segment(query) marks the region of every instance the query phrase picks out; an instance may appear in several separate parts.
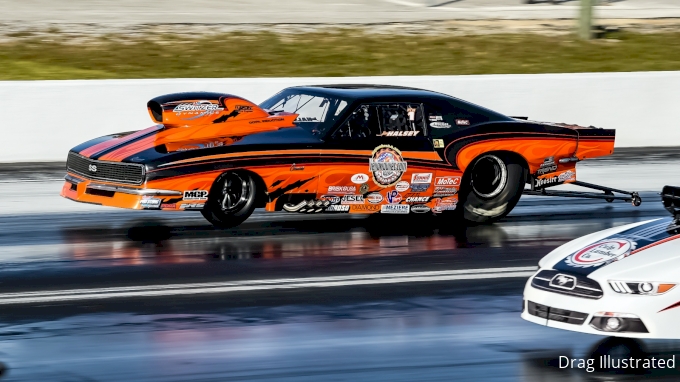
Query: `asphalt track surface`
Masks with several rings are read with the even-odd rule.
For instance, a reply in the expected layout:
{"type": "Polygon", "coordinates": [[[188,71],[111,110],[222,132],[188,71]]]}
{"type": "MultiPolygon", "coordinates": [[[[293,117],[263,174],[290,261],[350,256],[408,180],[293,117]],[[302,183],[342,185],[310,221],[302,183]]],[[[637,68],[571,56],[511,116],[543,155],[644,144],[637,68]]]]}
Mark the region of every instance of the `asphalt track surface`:
{"type": "Polygon", "coordinates": [[[452,380],[533,381],[638,380],[642,377],[658,380],[679,380],[679,370],[637,370],[625,375],[559,368],[559,356],[579,357],[631,349],[650,357],[680,357],[680,341],[614,342],[600,337],[564,332],[531,324],[519,319],[522,287],[541,257],[563,242],[600,229],[666,215],[655,192],[659,183],[672,183],[679,162],[677,152],[656,156],[629,154],[583,167],[584,179],[624,188],[637,173],[644,202],[638,209],[626,203],[576,199],[525,198],[505,220],[490,226],[461,227],[441,219],[353,218],[256,213],[238,229],[214,230],[198,214],[119,210],[71,203],[57,197],[59,171],[48,165],[0,166],[2,210],[0,217],[0,361],[8,367],[0,381],[396,381],[452,380]]]}

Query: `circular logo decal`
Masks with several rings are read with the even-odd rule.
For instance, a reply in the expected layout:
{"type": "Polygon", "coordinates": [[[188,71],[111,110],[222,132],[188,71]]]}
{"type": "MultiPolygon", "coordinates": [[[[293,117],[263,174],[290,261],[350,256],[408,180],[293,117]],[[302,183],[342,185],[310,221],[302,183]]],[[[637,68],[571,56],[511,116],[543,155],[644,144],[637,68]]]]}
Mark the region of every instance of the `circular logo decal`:
{"type": "Polygon", "coordinates": [[[405,181],[401,181],[397,183],[396,182],[395,189],[399,192],[404,192],[409,189],[410,185],[409,182],[405,181]]]}
{"type": "Polygon", "coordinates": [[[592,244],[580,250],[566,259],[567,264],[571,266],[584,268],[604,265],[627,257],[635,247],[635,243],[626,239],[609,239],[592,244]]]}
{"type": "Polygon", "coordinates": [[[366,183],[369,179],[368,175],[361,173],[360,173],[353,175],[351,178],[352,183],[357,184],[361,184],[366,183]]]}
{"type": "Polygon", "coordinates": [[[369,168],[373,175],[374,182],[381,187],[389,187],[399,182],[407,168],[407,164],[404,160],[399,150],[390,145],[381,145],[375,148],[369,161],[369,168]]]}
{"type": "Polygon", "coordinates": [[[382,202],[383,200],[383,198],[381,194],[377,193],[372,193],[368,195],[367,195],[366,199],[367,199],[369,203],[373,204],[377,204],[382,202]]]}

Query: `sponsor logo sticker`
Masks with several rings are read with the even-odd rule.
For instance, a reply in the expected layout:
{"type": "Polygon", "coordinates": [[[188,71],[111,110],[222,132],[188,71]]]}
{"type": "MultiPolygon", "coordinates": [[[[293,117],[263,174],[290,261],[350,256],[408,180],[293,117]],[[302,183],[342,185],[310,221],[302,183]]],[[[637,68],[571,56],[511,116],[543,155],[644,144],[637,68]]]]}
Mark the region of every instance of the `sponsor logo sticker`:
{"type": "Polygon", "coordinates": [[[159,209],[161,204],[161,200],[147,196],[144,196],[140,202],[140,206],[144,209],[159,209]]]}
{"type": "Polygon", "coordinates": [[[431,210],[428,206],[420,204],[421,205],[417,205],[411,206],[411,211],[415,213],[426,213],[430,211],[431,210]]]}
{"type": "Polygon", "coordinates": [[[405,201],[407,202],[405,203],[425,203],[429,201],[430,197],[424,196],[418,196],[416,197],[407,197],[405,201]]]}
{"type": "Polygon", "coordinates": [[[369,179],[368,175],[361,173],[357,173],[359,174],[354,174],[351,178],[351,182],[355,184],[362,184],[366,183],[369,179]]]}
{"type": "Polygon", "coordinates": [[[434,148],[444,148],[444,140],[442,139],[433,139],[433,144],[434,148]]]}
{"type": "Polygon", "coordinates": [[[380,134],[377,134],[377,136],[400,137],[409,137],[416,136],[421,132],[419,131],[385,131],[380,134]]]}
{"type": "Polygon", "coordinates": [[[430,127],[435,128],[450,128],[451,126],[449,123],[445,122],[430,122],[430,127]]]}
{"type": "Polygon", "coordinates": [[[429,188],[430,184],[422,183],[417,183],[415,184],[411,184],[411,188],[410,186],[412,192],[424,192],[429,188]]]}
{"type": "Polygon", "coordinates": [[[341,194],[352,194],[356,193],[356,186],[328,186],[328,193],[341,194]]]}
{"type": "Polygon", "coordinates": [[[387,191],[386,198],[389,204],[397,204],[401,202],[402,198],[398,191],[395,190],[387,191]]]}
{"type": "Polygon", "coordinates": [[[165,204],[161,204],[161,209],[176,209],[177,205],[174,203],[163,203],[165,204]]]}
{"type": "Polygon", "coordinates": [[[439,186],[435,187],[434,192],[436,195],[449,196],[455,195],[458,191],[458,188],[454,187],[450,187],[439,186]]]}
{"type": "Polygon", "coordinates": [[[350,211],[353,212],[377,212],[381,210],[381,206],[377,205],[351,205],[350,207],[350,211]]]}
{"type": "Polygon", "coordinates": [[[396,148],[390,145],[380,145],[375,148],[369,161],[369,169],[373,175],[374,182],[381,187],[388,187],[393,185],[400,181],[402,176],[407,169],[407,163],[403,158],[400,151],[396,148]]]}
{"type": "Polygon", "coordinates": [[[206,203],[186,203],[180,205],[180,209],[187,210],[201,210],[204,208],[205,204],[206,203]]]}
{"type": "Polygon", "coordinates": [[[339,204],[341,200],[341,197],[334,195],[322,195],[320,198],[320,200],[324,201],[328,201],[332,204],[339,204]]]}
{"type": "Polygon", "coordinates": [[[410,209],[408,205],[394,204],[390,204],[388,205],[382,205],[381,208],[381,213],[388,214],[408,214],[410,209]]]}
{"type": "Polygon", "coordinates": [[[326,208],[326,212],[349,212],[350,206],[351,205],[332,205],[326,208]]]}
{"type": "Polygon", "coordinates": [[[352,204],[364,204],[364,197],[361,195],[344,195],[341,200],[341,204],[345,205],[352,204]]]}
{"type": "Polygon", "coordinates": [[[636,248],[636,243],[630,240],[621,238],[622,239],[607,239],[590,245],[576,252],[565,259],[567,265],[574,267],[584,268],[600,266],[622,259],[630,255],[631,251],[636,248]]]}
{"type": "Polygon", "coordinates": [[[443,117],[441,116],[434,115],[430,115],[429,117],[429,121],[433,122],[438,121],[443,121],[443,117]]]}
{"type": "Polygon", "coordinates": [[[407,181],[399,181],[395,186],[395,190],[397,190],[399,192],[404,192],[409,189],[410,185],[407,181]]]}
{"type": "Polygon", "coordinates": [[[437,177],[435,180],[435,186],[459,186],[461,181],[461,177],[459,176],[447,176],[443,177],[437,177]]]}
{"type": "Polygon", "coordinates": [[[367,195],[366,199],[369,203],[373,204],[377,204],[382,202],[383,201],[383,197],[381,194],[377,193],[372,193],[368,195],[367,195]]]}
{"type": "Polygon", "coordinates": [[[442,199],[438,198],[433,200],[435,203],[433,209],[432,207],[432,212],[439,213],[443,211],[448,211],[455,210],[457,206],[457,199],[450,199],[446,198],[442,199]]]}
{"type": "Polygon", "coordinates": [[[188,191],[184,191],[183,196],[183,200],[207,200],[208,196],[208,191],[202,190],[192,190],[188,191]]]}
{"type": "Polygon", "coordinates": [[[456,125],[463,126],[468,126],[470,125],[470,121],[466,119],[456,119],[455,121],[456,125]]]}
{"type": "Polygon", "coordinates": [[[432,181],[433,174],[431,173],[413,173],[412,175],[411,182],[412,184],[416,184],[421,183],[430,184],[432,181]]]}

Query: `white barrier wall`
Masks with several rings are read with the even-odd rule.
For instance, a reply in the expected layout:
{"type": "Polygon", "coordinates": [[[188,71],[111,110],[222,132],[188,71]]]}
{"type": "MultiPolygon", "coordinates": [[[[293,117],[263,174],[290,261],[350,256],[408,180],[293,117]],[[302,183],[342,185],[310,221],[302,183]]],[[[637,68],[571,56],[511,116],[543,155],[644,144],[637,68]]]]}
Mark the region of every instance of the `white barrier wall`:
{"type": "Polygon", "coordinates": [[[306,84],[371,83],[418,87],[450,94],[512,116],[527,116],[535,120],[572,123],[617,129],[616,147],[667,146],[680,146],[680,72],[635,72],[631,73],[598,73],[519,75],[436,76],[313,78],[274,78],[131,80],[18,81],[0,81],[0,125],[3,129],[0,144],[0,162],[63,161],[69,149],[79,143],[92,138],[116,132],[136,130],[152,125],[146,110],[146,102],[155,96],[176,92],[205,90],[235,94],[258,103],[284,87],[306,84]]]}

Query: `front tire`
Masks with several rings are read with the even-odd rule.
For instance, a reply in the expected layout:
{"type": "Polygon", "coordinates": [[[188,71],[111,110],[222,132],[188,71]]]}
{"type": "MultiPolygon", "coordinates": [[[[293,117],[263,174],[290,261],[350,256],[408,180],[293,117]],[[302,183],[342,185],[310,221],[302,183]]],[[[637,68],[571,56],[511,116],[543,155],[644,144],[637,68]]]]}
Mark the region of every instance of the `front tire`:
{"type": "Polygon", "coordinates": [[[257,192],[256,183],[252,176],[241,172],[232,171],[223,174],[215,181],[204,209],[201,212],[206,219],[215,226],[219,228],[229,228],[237,226],[247,219],[255,209],[257,192]]]}
{"type": "Polygon", "coordinates": [[[463,216],[466,221],[476,223],[491,223],[504,217],[515,207],[522,193],[525,182],[525,169],[518,159],[511,155],[499,154],[484,154],[471,165],[469,173],[464,177],[459,198],[463,216]]]}

